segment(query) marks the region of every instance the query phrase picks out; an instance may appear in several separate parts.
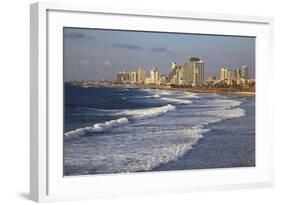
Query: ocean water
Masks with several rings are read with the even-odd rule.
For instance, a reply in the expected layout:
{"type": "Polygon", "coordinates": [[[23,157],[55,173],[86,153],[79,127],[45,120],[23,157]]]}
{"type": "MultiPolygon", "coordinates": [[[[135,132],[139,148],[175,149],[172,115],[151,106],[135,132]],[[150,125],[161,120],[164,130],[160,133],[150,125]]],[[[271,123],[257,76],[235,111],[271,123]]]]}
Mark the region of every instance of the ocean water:
{"type": "Polygon", "coordinates": [[[65,176],[74,175],[105,174],[114,173],[178,170],[211,168],[234,167],[255,166],[255,98],[232,95],[208,94],[198,94],[188,92],[137,88],[118,86],[105,86],[83,88],[65,83],[64,138],[64,172],[65,176]]]}

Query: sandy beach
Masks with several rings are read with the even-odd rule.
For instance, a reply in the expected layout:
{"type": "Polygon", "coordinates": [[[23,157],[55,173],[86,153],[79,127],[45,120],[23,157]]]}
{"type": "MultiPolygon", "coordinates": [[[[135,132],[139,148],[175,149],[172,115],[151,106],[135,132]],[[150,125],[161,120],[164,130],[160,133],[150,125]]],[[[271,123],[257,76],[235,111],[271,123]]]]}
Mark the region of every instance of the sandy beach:
{"type": "Polygon", "coordinates": [[[205,87],[199,88],[189,88],[173,87],[169,87],[158,85],[160,86],[142,85],[133,85],[135,86],[144,89],[146,88],[151,89],[167,90],[184,91],[195,93],[210,93],[223,94],[227,94],[243,96],[255,96],[255,90],[253,89],[245,89],[245,90],[234,88],[203,88],[205,87]]]}

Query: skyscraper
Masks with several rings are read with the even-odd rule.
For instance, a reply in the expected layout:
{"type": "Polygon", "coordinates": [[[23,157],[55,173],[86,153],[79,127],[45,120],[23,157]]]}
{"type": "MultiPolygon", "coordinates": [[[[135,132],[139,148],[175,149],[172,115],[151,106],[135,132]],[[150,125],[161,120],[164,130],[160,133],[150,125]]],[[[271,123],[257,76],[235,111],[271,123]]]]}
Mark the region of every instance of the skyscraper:
{"type": "Polygon", "coordinates": [[[183,80],[184,84],[188,85],[192,85],[193,83],[193,79],[194,71],[192,62],[189,61],[189,60],[185,63],[184,63],[182,67],[183,67],[183,80]]]}
{"type": "Polygon", "coordinates": [[[242,67],[241,77],[245,79],[248,79],[249,77],[249,67],[245,65],[242,67]]]}
{"type": "Polygon", "coordinates": [[[116,81],[119,83],[125,83],[129,81],[129,73],[127,73],[124,69],[122,72],[118,72],[116,75],[116,81]]]}
{"type": "Polygon", "coordinates": [[[151,83],[153,84],[157,84],[160,79],[160,73],[158,68],[157,67],[153,67],[153,68],[150,73],[151,83]]]}
{"type": "Polygon", "coordinates": [[[193,78],[193,86],[203,86],[204,84],[204,62],[201,60],[193,62],[194,71],[193,78]]]}
{"type": "Polygon", "coordinates": [[[183,67],[183,84],[185,84],[195,86],[203,86],[204,84],[204,62],[198,58],[196,57],[190,57],[187,62],[188,63],[183,64],[182,69],[183,67]]]}
{"type": "Polygon", "coordinates": [[[177,63],[176,62],[172,62],[171,69],[171,71],[177,67],[177,63]]]}
{"type": "Polygon", "coordinates": [[[234,78],[236,81],[240,81],[241,75],[241,70],[242,69],[238,68],[234,71],[234,78]]]}
{"type": "Polygon", "coordinates": [[[134,84],[137,83],[138,76],[136,71],[131,72],[129,73],[129,77],[130,83],[134,84]]]}
{"type": "Polygon", "coordinates": [[[174,81],[176,73],[176,70],[180,67],[182,66],[177,64],[178,63],[173,62],[171,66],[171,70],[168,76],[168,80],[173,84],[175,84],[174,81]]]}
{"type": "Polygon", "coordinates": [[[146,75],[145,70],[143,66],[141,66],[137,69],[136,73],[137,71],[137,83],[144,83],[144,82],[146,75]]]}
{"type": "Polygon", "coordinates": [[[181,85],[183,84],[183,70],[181,66],[178,66],[176,70],[174,81],[175,81],[174,84],[181,85]]]}
{"type": "Polygon", "coordinates": [[[230,74],[231,76],[230,71],[228,68],[223,68],[225,67],[221,68],[220,73],[220,79],[223,80],[229,80],[230,78],[230,74]]]}

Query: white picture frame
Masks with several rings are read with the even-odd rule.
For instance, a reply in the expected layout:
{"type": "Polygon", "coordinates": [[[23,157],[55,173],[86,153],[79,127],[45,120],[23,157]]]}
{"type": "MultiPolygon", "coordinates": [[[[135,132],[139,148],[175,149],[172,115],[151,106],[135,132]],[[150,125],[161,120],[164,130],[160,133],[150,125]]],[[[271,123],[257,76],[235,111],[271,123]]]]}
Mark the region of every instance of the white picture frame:
{"type": "Polygon", "coordinates": [[[270,79],[270,73],[268,69],[273,69],[272,62],[273,30],[273,19],[269,17],[247,16],[206,13],[199,13],[180,11],[165,11],[117,8],[101,8],[89,4],[53,3],[40,2],[31,5],[30,20],[30,117],[31,121],[30,134],[30,199],[38,202],[58,200],[82,199],[149,194],[178,193],[182,192],[262,187],[268,187],[273,186],[273,132],[270,128],[270,120],[273,114],[268,112],[263,107],[270,107],[271,103],[268,94],[271,84],[265,79],[270,79]],[[62,76],[62,30],[64,26],[92,28],[102,28],[136,30],[169,31],[174,24],[178,32],[188,32],[180,25],[195,25],[189,29],[189,33],[196,33],[256,36],[256,78],[257,82],[256,111],[256,168],[238,168],[203,170],[176,171],[147,173],[121,174],[90,176],[63,177],[62,168],[62,114],[61,110],[62,102],[62,86],[61,82],[62,76]],[[98,18],[98,22],[93,21],[98,18]]]}

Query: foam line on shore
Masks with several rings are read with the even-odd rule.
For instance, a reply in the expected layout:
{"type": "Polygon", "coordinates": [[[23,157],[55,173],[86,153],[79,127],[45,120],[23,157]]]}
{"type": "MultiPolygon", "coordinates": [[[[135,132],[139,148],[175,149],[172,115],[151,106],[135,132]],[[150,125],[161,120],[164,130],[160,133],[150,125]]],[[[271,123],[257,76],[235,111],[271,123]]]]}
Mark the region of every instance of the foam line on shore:
{"type": "Polygon", "coordinates": [[[178,104],[189,104],[193,102],[189,100],[180,99],[172,98],[163,97],[159,99],[163,100],[164,100],[164,101],[173,103],[178,104]]]}

